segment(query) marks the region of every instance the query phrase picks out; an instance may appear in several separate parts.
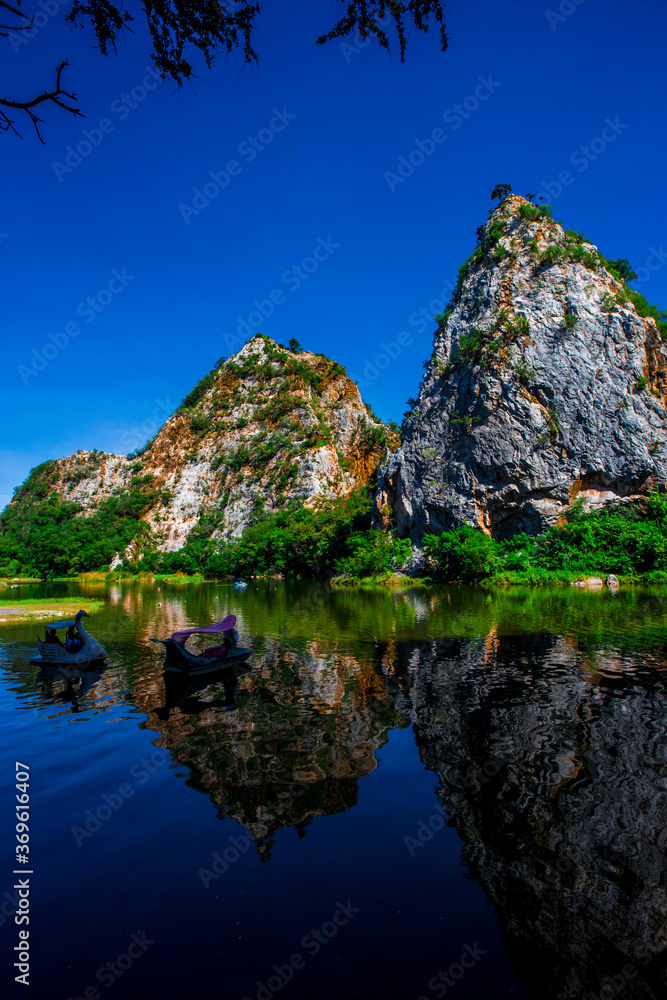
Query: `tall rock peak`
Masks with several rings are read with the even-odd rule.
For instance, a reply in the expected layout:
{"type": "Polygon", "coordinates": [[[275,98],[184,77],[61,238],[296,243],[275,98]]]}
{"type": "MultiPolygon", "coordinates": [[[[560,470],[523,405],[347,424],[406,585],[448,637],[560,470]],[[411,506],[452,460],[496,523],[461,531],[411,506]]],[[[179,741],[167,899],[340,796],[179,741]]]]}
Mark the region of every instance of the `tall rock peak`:
{"type": "Polygon", "coordinates": [[[667,356],[657,322],[649,315],[640,315],[632,302],[642,303],[593,244],[553,220],[548,209],[509,194],[478,232],[479,246],[461,268],[451,307],[439,318],[433,351],[417,400],[402,429],[402,444],[382,472],[377,500],[378,515],[391,506],[398,531],[420,545],[426,532],[438,534],[466,523],[500,538],[524,531],[535,534],[556,521],[577,496],[588,506],[643,496],[654,485],[667,480],[667,356]]]}

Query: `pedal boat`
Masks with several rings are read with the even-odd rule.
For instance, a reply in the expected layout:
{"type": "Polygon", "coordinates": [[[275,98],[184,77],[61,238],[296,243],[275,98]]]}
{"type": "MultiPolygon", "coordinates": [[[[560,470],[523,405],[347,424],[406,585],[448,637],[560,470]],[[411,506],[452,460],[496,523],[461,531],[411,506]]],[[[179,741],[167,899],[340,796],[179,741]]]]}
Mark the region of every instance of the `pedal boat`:
{"type": "Polygon", "coordinates": [[[107,658],[108,654],[101,644],[86,632],[81,623],[82,617],[91,617],[83,610],[79,610],[73,621],[62,621],[45,624],[45,640],[49,630],[67,629],[74,626],[82,639],[82,646],[74,652],[68,651],[62,642],[47,642],[38,638],[38,645],[39,655],[32,658],[30,662],[34,664],[55,665],[67,665],[98,661],[107,658]]]}
{"type": "Polygon", "coordinates": [[[238,647],[235,627],[236,615],[230,615],[218,623],[210,626],[174,632],[168,639],[150,639],[165,646],[165,656],[164,669],[165,673],[185,673],[192,676],[241,665],[251,654],[251,649],[238,647]],[[191,635],[221,633],[223,637],[223,644],[206,649],[199,653],[195,653],[185,648],[186,641],[191,635]]]}

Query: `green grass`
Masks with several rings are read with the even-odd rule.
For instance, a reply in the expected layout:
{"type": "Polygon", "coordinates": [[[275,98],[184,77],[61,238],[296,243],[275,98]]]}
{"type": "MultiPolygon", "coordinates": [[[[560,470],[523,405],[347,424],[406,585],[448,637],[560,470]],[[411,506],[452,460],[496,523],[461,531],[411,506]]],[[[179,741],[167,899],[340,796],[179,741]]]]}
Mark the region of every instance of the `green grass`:
{"type": "Polygon", "coordinates": [[[104,606],[102,601],[79,597],[73,598],[32,598],[16,601],[0,599],[0,620],[6,621],[35,620],[39,619],[73,617],[77,611],[82,609],[92,614],[104,606]]]}
{"type": "Polygon", "coordinates": [[[424,577],[411,578],[401,574],[389,572],[382,575],[359,577],[347,575],[334,576],[329,583],[334,587],[359,587],[366,588],[370,587],[393,588],[397,589],[429,586],[432,582],[430,578],[424,577]]]}

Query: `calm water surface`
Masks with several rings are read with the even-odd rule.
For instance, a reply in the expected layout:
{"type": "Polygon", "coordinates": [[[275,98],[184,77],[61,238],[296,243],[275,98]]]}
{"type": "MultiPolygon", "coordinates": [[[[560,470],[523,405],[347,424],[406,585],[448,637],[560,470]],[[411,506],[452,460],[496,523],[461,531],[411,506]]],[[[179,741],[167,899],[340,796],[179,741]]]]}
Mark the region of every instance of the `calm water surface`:
{"type": "Polygon", "coordinates": [[[326,585],[252,582],[244,594],[225,584],[56,584],[13,590],[17,598],[82,593],[105,600],[88,625],[111,654],[108,667],[68,680],[30,664],[38,624],[0,623],[0,678],[4,828],[0,874],[3,992],[14,984],[13,772],[15,759],[30,764],[32,804],[30,921],[31,988],[16,985],[13,995],[37,998],[126,998],[195,996],[204,1000],[419,999],[439,997],[574,1000],[585,997],[660,998],[667,996],[666,757],[667,595],[664,590],[586,593],[571,589],[499,592],[453,588],[397,593],[332,591],[326,585]],[[165,686],[160,648],[147,639],[220,619],[233,611],[243,644],[254,649],[246,674],[165,686]]]}

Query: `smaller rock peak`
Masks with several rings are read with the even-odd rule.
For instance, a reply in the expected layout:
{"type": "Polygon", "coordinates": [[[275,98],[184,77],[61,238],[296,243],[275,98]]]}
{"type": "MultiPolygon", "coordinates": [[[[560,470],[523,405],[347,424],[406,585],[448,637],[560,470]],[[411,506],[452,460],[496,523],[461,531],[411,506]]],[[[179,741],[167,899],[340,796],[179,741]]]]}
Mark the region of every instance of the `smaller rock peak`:
{"type": "Polygon", "coordinates": [[[259,353],[270,357],[278,352],[283,352],[287,355],[304,359],[317,357],[314,353],[305,349],[295,340],[290,341],[291,347],[275,341],[267,335],[261,333],[257,333],[252,337],[234,354],[230,355],[228,361],[234,361],[239,358],[245,358],[259,353]]]}

